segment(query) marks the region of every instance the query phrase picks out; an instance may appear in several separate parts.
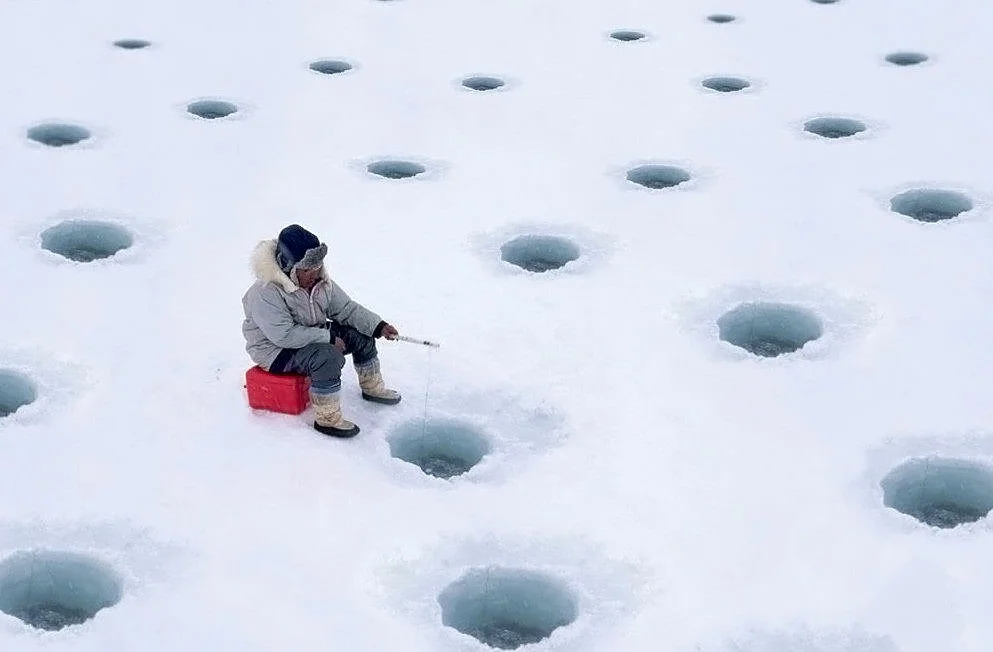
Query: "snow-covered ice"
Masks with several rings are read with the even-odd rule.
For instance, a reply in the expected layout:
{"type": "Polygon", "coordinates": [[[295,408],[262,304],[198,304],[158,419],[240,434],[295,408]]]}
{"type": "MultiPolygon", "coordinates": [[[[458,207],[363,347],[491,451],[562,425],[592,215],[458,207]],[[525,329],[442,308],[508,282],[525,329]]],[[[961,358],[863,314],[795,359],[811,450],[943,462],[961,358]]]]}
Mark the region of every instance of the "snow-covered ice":
{"type": "Polygon", "coordinates": [[[359,0],[186,3],[10,0],[0,5],[5,94],[0,113],[0,261],[6,276],[0,303],[0,650],[63,652],[150,650],[476,652],[524,643],[518,650],[741,652],[989,652],[993,487],[991,129],[992,8],[981,0],[944,4],[919,0],[619,1],[579,4],[556,0],[359,0]],[[385,378],[405,396],[396,408],[362,402],[349,364],[344,371],[345,414],[363,428],[354,441],[327,440],[308,427],[312,417],[257,412],[247,408],[241,307],[252,247],[296,221],[329,242],[329,272],[351,295],[411,335],[442,343],[440,349],[380,342],[385,378]]]}

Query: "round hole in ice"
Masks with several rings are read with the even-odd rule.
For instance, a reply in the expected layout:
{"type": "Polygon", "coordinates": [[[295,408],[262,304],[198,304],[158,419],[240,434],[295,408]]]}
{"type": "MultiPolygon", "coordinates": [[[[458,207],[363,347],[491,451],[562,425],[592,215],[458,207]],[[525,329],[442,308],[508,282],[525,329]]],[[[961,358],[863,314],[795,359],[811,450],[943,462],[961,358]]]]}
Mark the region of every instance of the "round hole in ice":
{"type": "Polygon", "coordinates": [[[482,460],[491,450],[489,441],[474,426],[455,420],[430,419],[410,422],[400,426],[387,438],[392,456],[420,467],[424,473],[438,478],[449,479],[466,473],[482,460]]]}
{"type": "Polygon", "coordinates": [[[898,51],[886,55],[885,60],[893,65],[902,66],[910,66],[919,64],[927,61],[929,57],[925,54],[919,52],[909,51],[898,51]]]}
{"type": "Polygon", "coordinates": [[[575,243],[568,239],[560,236],[527,234],[518,236],[504,243],[501,247],[501,260],[531,272],[540,273],[561,268],[580,257],[580,249],[575,243]]]}
{"type": "Polygon", "coordinates": [[[642,32],[633,30],[618,30],[611,33],[610,37],[615,40],[625,42],[630,42],[644,39],[646,35],[642,32]]]}
{"type": "Polygon", "coordinates": [[[198,117],[210,120],[227,117],[237,112],[239,108],[234,104],[229,102],[218,100],[199,100],[189,104],[187,108],[188,112],[198,117]]]}
{"type": "Polygon", "coordinates": [[[837,0],[811,0],[812,3],[825,5],[828,4],[833,4],[839,1],[837,0]]]}
{"type": "Polygon", "coordinates": [[[465,78],[462,82],[462,86],[477,91],[487,91],[499,89],[506,84],[503,80],[495,77],[483,76],[474,76],[465,78]]]}
{"type": "Polygon", "coordinates": [[[345,61],[329,59],[313,61],[309,66],[312,71],[326,75],[332,75],[342,73],[350,70],[354,67],[345,61]]]}
{"type": "Polygon", "coordinates": [[[977,462],[953,458],[932,457],[911,459],[896,467],[882,479],[881,484],[884,494],[884,505],[916,519],[932,527],[947,529],[984,519],[993,508],[993,468],[977,462]]]}
{"type": "Polygon", "coordinates": [[[0,369],[0,418],[6,417],[14,413],[20,408],[33,403],[38,396],[34,385],[26,375],[10,370],[0,369]]]}
{"type": "Polygon", "coordinates": [[[437,599],[441,607],[443,624],[472,637],[490,647],[508,650],[541,641],[549,637],[556,629],[573,623],[578,615],[576,599],[563,583],[550,576],[532,570],[498,567],[469,570],[442,591],[437,599]]]}
{"type": "Polygon", "coordinates": [[[372,174],[389,179],[404,179],[411,178],[426,172],[426,166],[415,162],[398,160],[383,160],[371,163],[367,166],[367,170],[372,174]]]}
{"type": "Polygon", "coordinates": [[[91,134],[86,128],[76,125],[64,123],[44,123],[28,129],[27,134],[28,138],[34,141],[50,147],[61,147],[76,144],[89,138],[91,134]]]}
{"type": "Polygon", "coordinates": [[[708,89],[724,93],[735,92],[743,90],[747,88],[751,85],[747,80],[741,78],[724,76],[715,76],[703,80],[702,85],[708,89]]]}
{"type": "Polygon", "coordinates": [[[114,42],[114,46],[122,49],[131,50],[141,49],[149,47],[151,44],[149,41],[141,39],[121,39],[114,42]]]}
{"type": "Polygon", "coordinates": [[[41,235],[41,247],[75,262],[89,262],[110,257],[133,244],[133,238],[125,228],[112,223],[88,220],[67,220],[45,230],[41,235]]]}
{"type": "Polygon", "coordinates": [[[735,16],[728,14],[713,14],[707,17],[708,21],[719,24],[724,24],[732,22],[736,20],[735,16]]]}
{"type": "Polygon", "coordinates": [[[823,329],[820,319],[809,310],[783,303],[763,302],[753,302],[740,305],[722,315],[717,321],[720,339],[760,357],[773,357],[797,351],[809,342],[821,337],[823,329]]]}
{"type": "Polygon", "coordinates": [[[652,189],[663,189],[675,187],[682,183],[690,181],[691,175],[685,170],[676,166],[656,164],[639,165],[627,171],[626,177],[628,181],[652,189]]]}
{"type": "Polygon", "coordinates": [[[866,125],[861,121],[849,118],[837,117],[819,117],[807,121],[804,126],[804,130],[810,133],[829,139],[836,139],[850,137],[866,130],[866,125]]]}
{"type": "Polygon", "coordinates": [[[38,629],[53,631],[88,621],[103,609],[117,604],[122,596],[121,583],[115,572],[104,563],[81,554],[56,551],[24,551],[15,553],[0,563],[0,611],[38,629]]]}
{"type": "Polygon", "coordinates": [[[935,189],[914,189],[906,191],[895,196],[891,200],[891,209],[895,212],[923,222],[930,223],[951,219],[973,208],[973,202],[965,195],[955,191],[935,189]]]}

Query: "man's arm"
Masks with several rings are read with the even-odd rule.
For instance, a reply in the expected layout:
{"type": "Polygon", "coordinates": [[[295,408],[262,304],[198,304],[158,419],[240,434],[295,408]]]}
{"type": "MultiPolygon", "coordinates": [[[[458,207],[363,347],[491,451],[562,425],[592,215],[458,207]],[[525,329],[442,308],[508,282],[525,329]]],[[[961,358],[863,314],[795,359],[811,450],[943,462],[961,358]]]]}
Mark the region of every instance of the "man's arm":
{"type": "Polygon", "coordinates": [[[328,292],[328,317],[344,325],[349,326],[368,336],[378,337],[388,325],[379,315],[351,299],[348,294],[335,283],[329,283],[328,292]]]}

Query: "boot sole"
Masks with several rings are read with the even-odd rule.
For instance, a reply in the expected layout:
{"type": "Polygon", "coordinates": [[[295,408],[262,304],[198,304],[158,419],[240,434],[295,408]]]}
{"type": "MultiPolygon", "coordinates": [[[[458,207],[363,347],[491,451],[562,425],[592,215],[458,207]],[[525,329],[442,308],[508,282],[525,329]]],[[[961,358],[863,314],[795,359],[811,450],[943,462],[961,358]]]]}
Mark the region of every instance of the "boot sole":
{"type": "Polygon", "coordinates": [[[362,396],[363,399],[368,401],[386,405],[395,405],[401,401],[401,397],[397,397],[396,399],[383,398],[370,395],[363,393],[362,396]]]}
{"type": "Polygon", "coordinates": [[[360,429],[357,425],[350,429],[346,430],[322,426],[315,422],[312,427],[320,433],[332,437],[345,439],[353,437],[360,433],[360,429]]]}

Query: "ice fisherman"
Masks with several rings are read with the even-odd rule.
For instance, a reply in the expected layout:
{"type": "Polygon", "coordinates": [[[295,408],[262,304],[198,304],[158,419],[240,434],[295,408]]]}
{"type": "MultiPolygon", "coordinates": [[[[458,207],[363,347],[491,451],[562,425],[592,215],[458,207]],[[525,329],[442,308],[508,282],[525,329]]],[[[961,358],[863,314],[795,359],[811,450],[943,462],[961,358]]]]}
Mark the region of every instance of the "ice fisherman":
{"type": "Polygon", "coordinates": [[[296,223],[283,228],[277,238],[259,242],[250,261],[257,279],[242,297],[245,316],[242,328],[248,354],[257,365],[271,373],[300,373],[310,377],[310,399],[315,411],[314,429],[323,434],[345,438],[357,435],[360,428],[343,418],[340,401],[341,375],[347,353],[352,355],[363,399],[392,406],[401,400],[400,393],[386,387],[381,372],[375,338],[397,339],[399,333],[395,327],[370,310],[351,299],[342,288],[332,281],[324,265],[328,247],[314,234],[296,223]]]}

